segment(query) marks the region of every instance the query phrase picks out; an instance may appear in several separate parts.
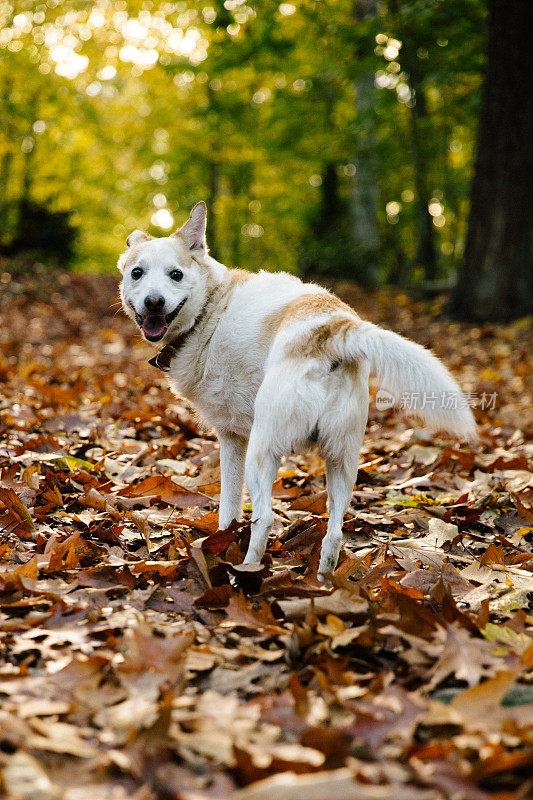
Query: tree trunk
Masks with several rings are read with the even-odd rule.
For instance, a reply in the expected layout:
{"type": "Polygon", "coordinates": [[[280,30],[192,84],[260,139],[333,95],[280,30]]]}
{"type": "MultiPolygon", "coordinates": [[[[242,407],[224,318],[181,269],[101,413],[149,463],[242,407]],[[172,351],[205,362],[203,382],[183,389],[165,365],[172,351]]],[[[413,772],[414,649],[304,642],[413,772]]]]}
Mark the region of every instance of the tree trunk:
{"type": "Polygon", "coordinates": [[[13,150],[14,128],[9,111],[9,100],[10,92],[6,79],[0,102],[0,106],[2,110],[2,119],[1,123],[2,131],[5,143],[5,150],[0,161],[0,219],[2,226],[1,237],[5,234],[8,226],[7,213],[10,197],[10,189],[9,185],[14,154],[13,150]]]}
{"type": "Polygon", "coordinates": [[[329,162],[325,166],[322,172],[322,181],[320,189],[321,193],[321,202],[319,214],[315,230],[318,237],[323,237],[339,226],[345,210],[341,201],[339,191],[339,183],[336,163],[329,162]]]}
{"type": "Polygon", "coordinates": [[[11,150],[6,150],[0,161],[0,220],[3,227],[2,234],[5,233],[5,229],[7,225],[7,210],[9,203],[9,181],[11,173],[11,167],[13,160],[13,154],[11,150]]]}
{"type": "Polygon", "coordinates": [[[423,267],[426,280],[434,280],[437,276],[437,260],[434,239],[434,231],[432,218],[428,211],[429,197],[427,174],[427,163],[421,138],[424,134],[424,130],[427,113],[425,99],[423,93],[412,88],[413,97],[410,114],[411,147],[412,151],[415,181],[415,190],[417,230],[417,249],[415,257],[415,263],[423,267]]]}
{"type": "Polygon", "coordinates": [[[33,122],[38,119],[39,99],[39,93],[35,92],[30,98],[28,103],[30,117],[25,138],[31,142],[31,148],[23,150],[23,157],[22,174],[19,201],[19,205],[21,209],[30,202],[31,192],[34,180],[34,171],[33,167],[37,142],[37,138],[33,133],[33,122]]]}
{"type": "Polygon", "coordinates": [[[214,212],[215,203],[218,197],[219,185],[218,164],[214,161],[208,161],[208,194],[206,203],[208,222],[208,243],[210,251],[210,255],[216,259],[219,257],[217,246],[217,239],[216,220],[214,212]]]}
{"type": "MultiPolygon", "coordinates": [[[[371,258],[376,256],[379,245],[379,238],[377,217],[378,205],[378,192],[374,126],[376,122],[374,113],[376,89],[374,83],[374,71],[369,69],[361,74],[355,81],[356,104],[358,136],[354,161],[356,168],[353,180],[351,195],[351,212],[353,237],[355,245],[371,258]]],[[[356,0],[354,13],[356,24],[363,20],[375,18],[377,14],[377,0],[356,0]]]]}
{"type": "Polygon", "coordinates": [[[531,0],[489,0],[488,64],[482,98],[474,176],[471,189],[471,206],[465,251],[450,309],[457,319],[485,321],[508,320],[532,313],[533,271],[532,241],[533,205],[533,104],[531,92],[532,81],[530,63],[519,44],[533,23],[531,0]]]}
{"type": "Polygon", "coordinates": [[[431,215],[428,210],[430,197],[428,181],[428,166],[431,156],[428,152],[427,142],[430,132],[430,121],[423,86],[423,82],[427,71],[417,54],[418,41],[416,34],[402,16],[402,4],[397,0],[389,0],[388,6],[390,21],[398,37],[403,43],[400,60],[409,77],[408,82],[411,93],[411,101],[409,105],[409,129],[414,178],[416,217],[416,231],[417,241],[414,265],[423,268],[425,280],[435,280],[438,272],[438,263],[435,245],[435,232],[431,215]]]}

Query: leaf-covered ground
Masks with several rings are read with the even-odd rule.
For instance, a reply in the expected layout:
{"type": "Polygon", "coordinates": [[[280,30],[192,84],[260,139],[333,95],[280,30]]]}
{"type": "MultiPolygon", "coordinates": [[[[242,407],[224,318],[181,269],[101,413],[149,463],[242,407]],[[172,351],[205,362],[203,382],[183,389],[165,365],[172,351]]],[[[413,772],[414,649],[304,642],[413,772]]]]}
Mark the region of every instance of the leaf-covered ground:
{"type": "Polygon", "coordinates": [[[150,800],[226,800],[362,800],[524,798],[533,796],[533,497],[526,430],[532,414],[527,382],[532,339],[530,324],[477,327],[453,324],[441,317],[439,303],[414,303],[397,292],[367,294],[343,286],[340,291],[364,315],[435,348],[479,406],[483,392],[495,400],[495,409],[476,408],[481,442],[471,447],[419,430],[398,413],[371,411],[359,479],[345,527],[347,542],[332,588],[315,582],[319,548],[326,524],[324,465],[316,455],[286,458],[274,487],[275,527],[262,568],[240,568],[249,535],[249,521],[217,533],[219,474],[217,440],[198,423],[190,406],[172,397],[160,374],[146,363],[151,353],[119,311],[115,317],[116,283],[112,278],[37,273],[21,282],[3,273],[0,286],[0,766],[3,795],[14,800],[150,800]]]}

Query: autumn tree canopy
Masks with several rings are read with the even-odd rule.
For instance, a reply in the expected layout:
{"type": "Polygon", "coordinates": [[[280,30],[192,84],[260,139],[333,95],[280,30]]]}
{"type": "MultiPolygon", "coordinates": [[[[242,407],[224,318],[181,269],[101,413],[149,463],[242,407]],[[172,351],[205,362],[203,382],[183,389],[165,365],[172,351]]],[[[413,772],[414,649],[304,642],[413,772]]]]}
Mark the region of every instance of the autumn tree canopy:
{"type": "Polygon", "coordinates": [[[358,2],[351,0],[303,0],[297,3],[234,0],[197,2],[134,2],[103,0],[94,3],[17,0],[0,4],[0,152],[2,247],[9,252],[28,241],[40,246],[45,238],[61,264],[72,254],[75,266],[110,270],[129,230],[139,226],[161,234],[183,220],[194,201],[206,199],[211,217],[211,247],[217,256],[233,265],[347,275],[363,282],[448,279],[463,254],[474,141],[485,58],[485,4],[480,0],[358,2]]]}

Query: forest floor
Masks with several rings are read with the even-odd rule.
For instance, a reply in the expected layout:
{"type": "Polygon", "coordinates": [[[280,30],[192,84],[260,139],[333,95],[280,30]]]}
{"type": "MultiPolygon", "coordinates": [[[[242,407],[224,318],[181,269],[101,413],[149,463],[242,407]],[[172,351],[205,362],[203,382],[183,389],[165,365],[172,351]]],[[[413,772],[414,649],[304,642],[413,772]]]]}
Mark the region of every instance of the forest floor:
{"type": "Polygon", "coordinates": [[[323,462],[315,455],[286,458],[274,487],[275,527],[262,567],[240,567],[249,536],[249,519],[226,532],[216,531],[220,475],[217,439],[198,423],[191,408],[171,395],[161,374],[147,364],[151,351],[118,309],[115,278],[37,272],[22,281],[0,269],[0,795],[11,800],[226,800],[413,800],[533,797],[533,491],[527,457],[532,405],[526,381],[531,372],[532,320],[504,326],[455,325],[441,316],[441,301],[415,303],[398,291],[365,292],[345,285],[339,291],[362,315],[434,348],[469,392],[479,424],[480,442],[469,446],[416,428],[399,412],[371,410],[359,476],[345,528],[347,543],[330,589],[316,583],[318,553],[327,522],[323,462]]]}

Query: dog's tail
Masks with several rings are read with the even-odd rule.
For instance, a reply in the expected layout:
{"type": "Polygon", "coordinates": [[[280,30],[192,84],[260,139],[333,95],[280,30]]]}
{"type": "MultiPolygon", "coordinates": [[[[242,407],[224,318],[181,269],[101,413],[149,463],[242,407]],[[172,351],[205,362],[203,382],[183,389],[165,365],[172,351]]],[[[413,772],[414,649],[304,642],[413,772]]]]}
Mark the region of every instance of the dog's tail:
{"type": "Polygon", "coordinates": [[[388,330],[383,329],[369,322],[363,322],[360,326],[352,328],[351,334],[345,338],[346,357],[355,359],[366,358],[370,363],[372,372],[376,374],[389,405],[400,403],[405,411],[416,416],[433,429],[442,429],[454,435],[468,439],[475,439],[477,435],[474,417],[458,384],[438,358],[422,346],[388,330]]]}

